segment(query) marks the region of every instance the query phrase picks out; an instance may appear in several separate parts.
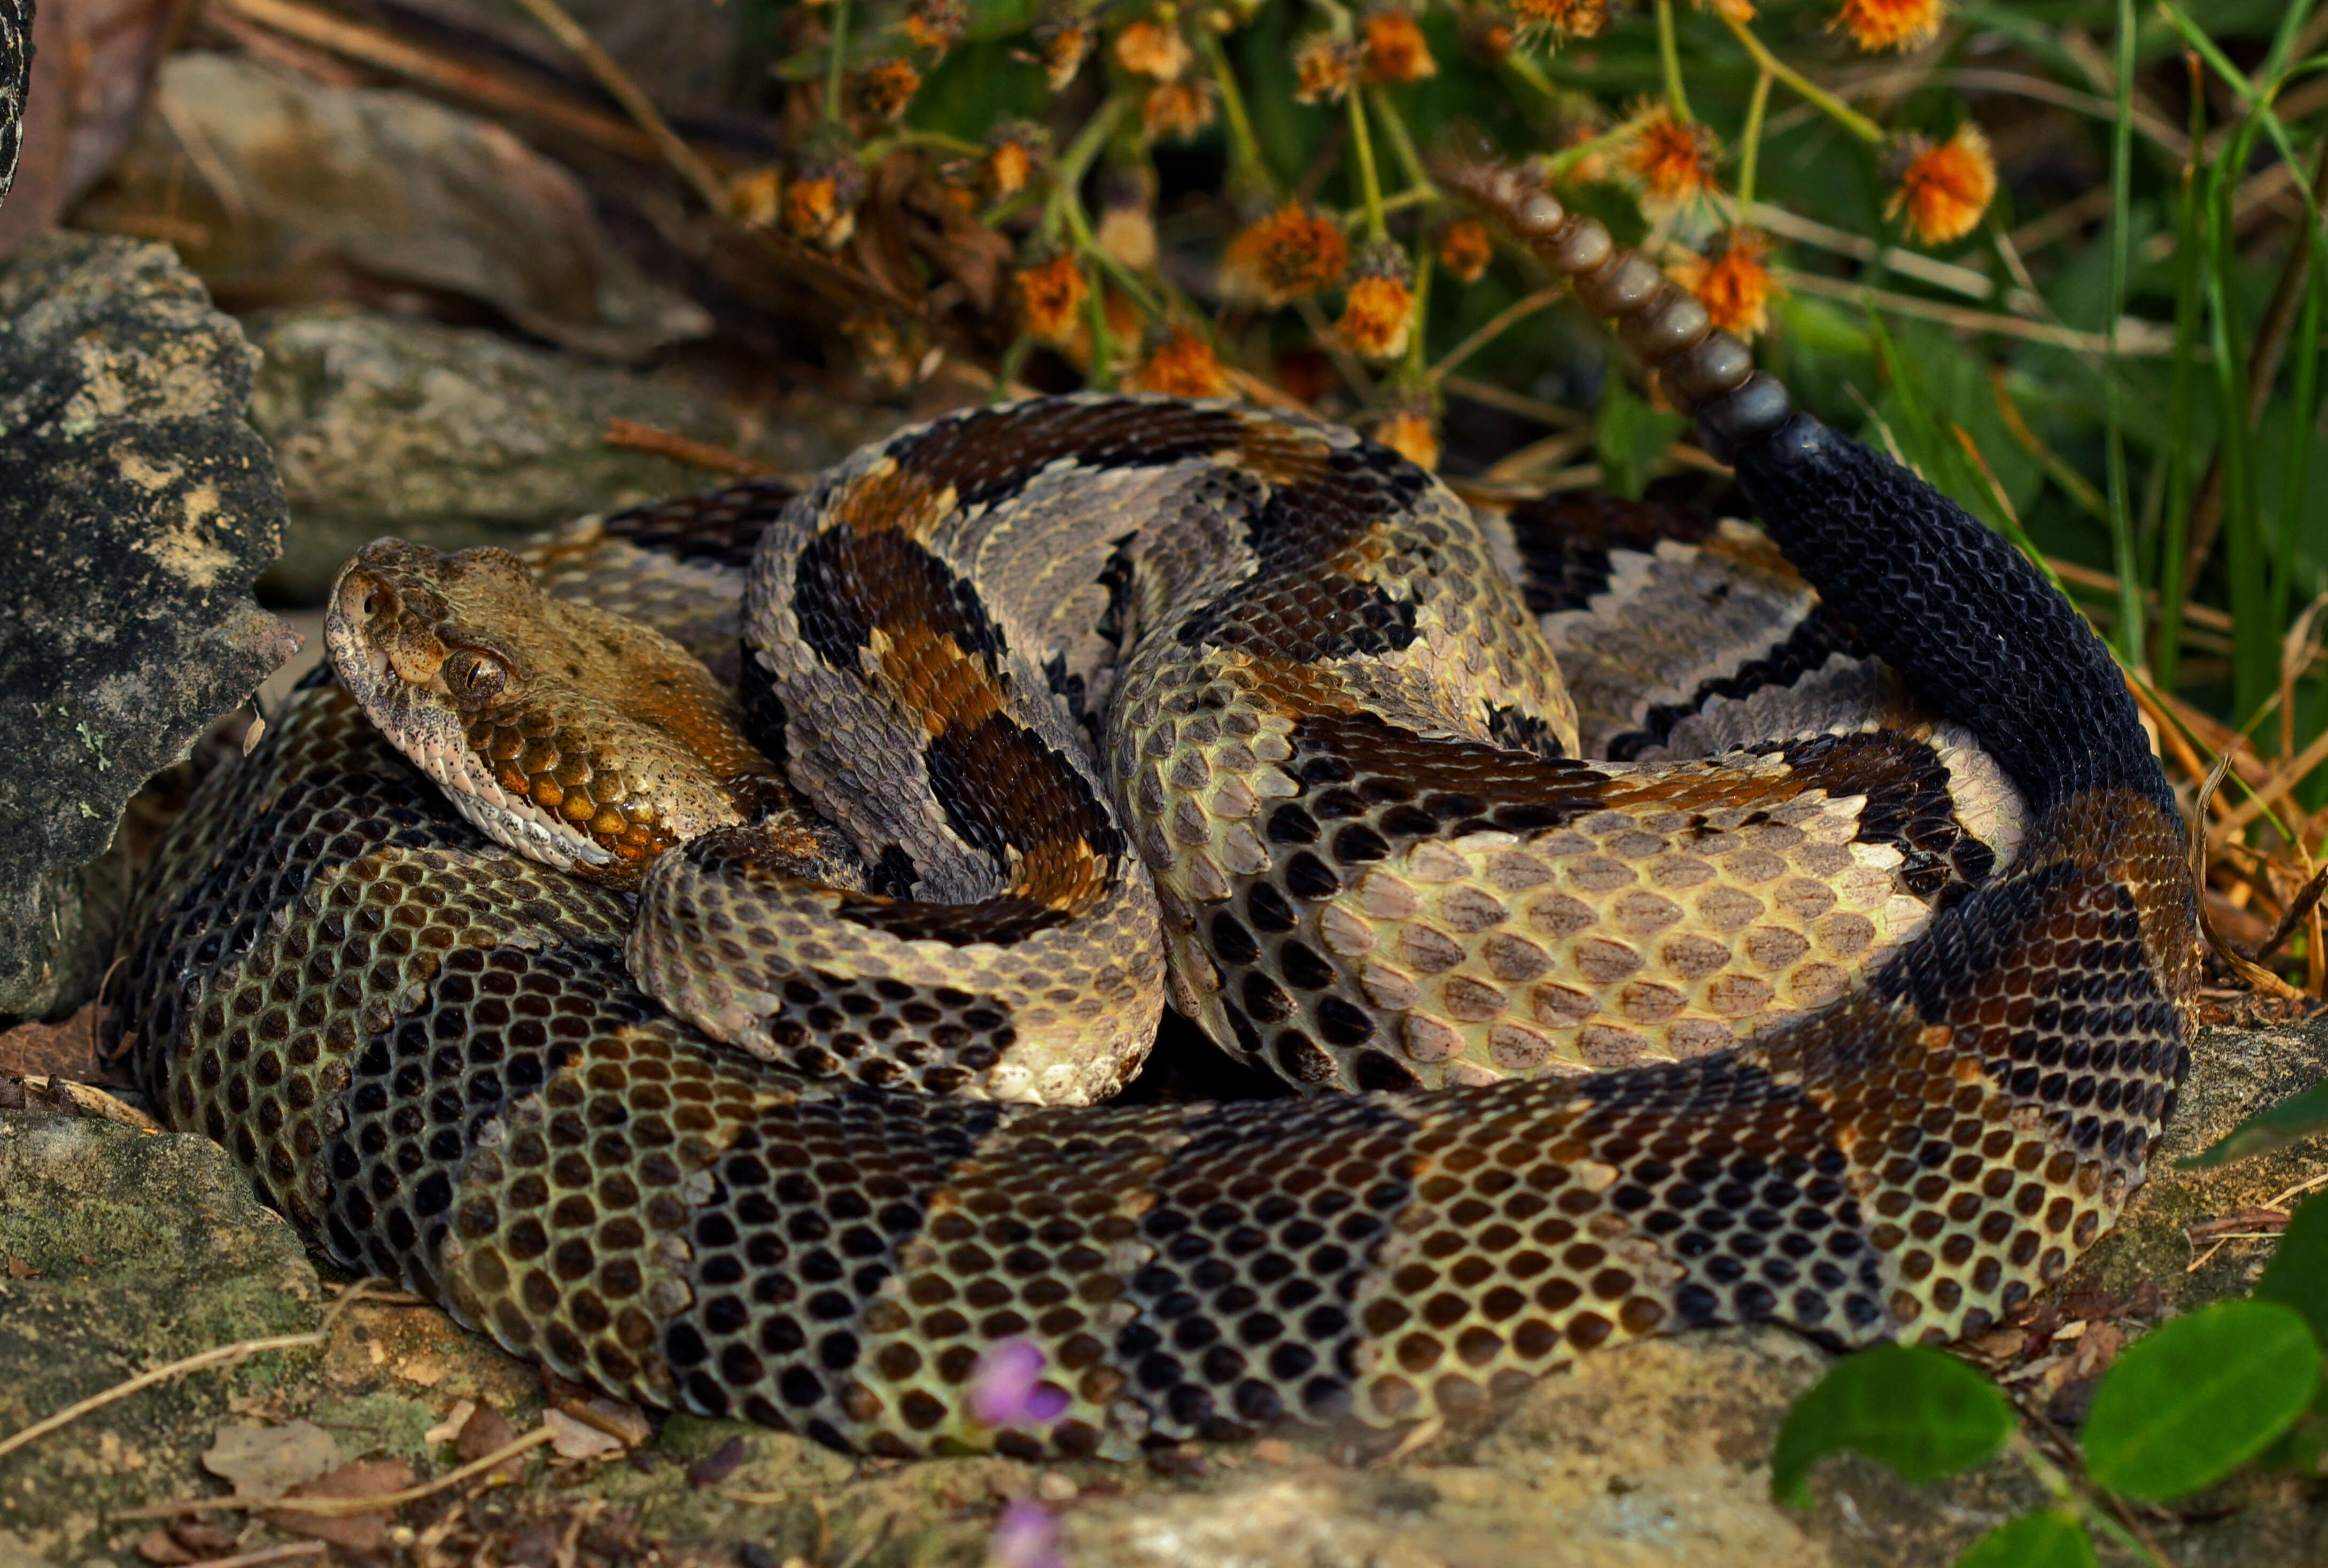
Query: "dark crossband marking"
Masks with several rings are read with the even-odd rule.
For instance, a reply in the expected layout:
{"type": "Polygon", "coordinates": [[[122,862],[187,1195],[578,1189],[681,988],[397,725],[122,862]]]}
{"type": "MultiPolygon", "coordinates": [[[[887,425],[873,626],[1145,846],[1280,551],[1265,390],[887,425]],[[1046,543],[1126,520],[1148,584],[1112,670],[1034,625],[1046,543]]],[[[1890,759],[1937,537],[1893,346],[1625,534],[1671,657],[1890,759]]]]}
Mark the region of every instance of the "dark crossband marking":
{"type": "Polygon", "coordinates": [[[1639,729],[1619,734],[1607,741],[1606,753],[1614,760],[1632,760],[1649,749],[1666,745],[1677,722],[1701,711],[1716,698],[1743,699],[1760,689],[1791,687],[1806,674],[1820,670],[1835,654],[1855,660],[1873,657],[1863,637],[1823,606],[1817,606],[1767,652],[1739,665],[1732,672],[1703,681],[1684,702],[1652,706],[1639,729]]]}
{"type": "Polygon", "coordinates": [[[1663,504],[1626,501],[1595,493],[1570,491],[1525,501],[1513,506],[1507,514],[1515,547],[1525,569],[1521,582],[1527,609],[1539,615],[1589,608],[1591,599],[1610,586],[1611,551],[1622,549],[1652,554],[1661,540],[1701,546],[1713,532],[1713,520],[1704,512],[1663,504]]]}
{"type": "Polygon", "coordinates": [[[624,540],[643,550],[667,555],[684,562],[708,564],[740,570],[749,567],[759,537],[800,492],[786,481],[768,477],[711,493],[643,505],[610,514],[600,526],[606,536],[624,540]]]}
{"type": "Polygon", "coordinates": [[[888,451],[899,465],[934,490],[952,489],[963,510],[1006,501],[1050,465],[1070,457],[1081,468],[1159,467],[1236,450],[1246,439],[1247,420],[1234,410],[1162,402],[1058,400],[1001,409],[981,409],[943,420],[892,444],[888,451]]]}

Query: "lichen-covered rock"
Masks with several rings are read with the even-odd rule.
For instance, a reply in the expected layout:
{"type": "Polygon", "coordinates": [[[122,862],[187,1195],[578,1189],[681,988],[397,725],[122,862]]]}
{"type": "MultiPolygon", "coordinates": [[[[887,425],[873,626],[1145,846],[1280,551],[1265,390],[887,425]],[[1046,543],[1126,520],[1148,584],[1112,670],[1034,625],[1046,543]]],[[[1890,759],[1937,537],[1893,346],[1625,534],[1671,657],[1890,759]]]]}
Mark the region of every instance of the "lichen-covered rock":
{"type": "Polygon", "coordinates": [[[233,323],[212,308],[200,284],[164,246],[72,233],[36,239],[0,268],[0,553],[9,587],[0,609],[0,1017],[51,1011],[87,983],[77,870],[106,849],[126,802],[151,775],[174,762],[217,716],[235,707],[297,646],[296,634],[250,599],[251,582],[278,550],[285,505],[266,447],[243,418],[256,357],[233,323]]]}
{"type": "Polygon", "coordinates": [[[683,390],[480,332],[357,310],[319,308],[268,313],[249,326],[263,356],[251,418],[274,448],[290,501],[294,525],[269,585],[288,602],[319,602],[344,559],[374,538],[391,533],[445,549],[512,540],[573,515],[678,494],[718,482],[718,476],[656,455],[606,445],[608,420],[616,417],[720,446],[738,447],[778,468],[808,473],[835,461],[858,443],[885,433],[870,410],[832,409],[825,422],[788,418],[756,440],[718,404],[683,390]]]}
{"type": "Polygon", "coordinates": [[[33,14],[32,0],[0,0],[0,201],[5,201],[10,188],[21,150],[22,119],[32,61],[31,27],[33,14]]]}
{"type": "MultiPolygon", "coordinates": [[[[302,1333],[315,1328],[322,1299],[316,1275],[288,1224],[259,1206],[223,1150],[197,1137],[151,1134],[96,1119],[0,1113],[0,1433],[9,1432],[166,1360],[246,1338],[302,1333]]],[[[107,1406],[0,1460],[0,1529],[59,1563],[81,1562],[105,1531],[103,1508],[211,1489],[196,1461],[212,1430],[230,1417],[232,1403],[283,1378],[286,1357],[271,1354],[224,1376],[215,1373],[175,1379],[107,1406]]]]}

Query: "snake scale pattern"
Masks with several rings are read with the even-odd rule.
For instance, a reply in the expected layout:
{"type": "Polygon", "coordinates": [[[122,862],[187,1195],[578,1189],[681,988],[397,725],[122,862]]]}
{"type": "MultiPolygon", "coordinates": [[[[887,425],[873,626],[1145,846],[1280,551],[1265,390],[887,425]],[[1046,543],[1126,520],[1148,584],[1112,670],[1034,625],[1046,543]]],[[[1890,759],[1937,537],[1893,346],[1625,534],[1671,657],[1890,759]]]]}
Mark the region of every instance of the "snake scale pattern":
{"type": "Polygon", "coordinates": [[[1606,318],[1729,463],[1764,532],[1578,497],[1476,512],[1432,475],[1341,429],[1252,408],[1088,395],[971,411],[897,435],[793,495],[751,486],[577,524],[530,557],[371,546],[343,574],[329,622],[333,662],[285,705],[245,760],[210,777],[159,850],[135,909],[112,1038],[174,1122],[224,1142],[268,1200],[342,1263],[401,1278],[516,1351],[644,1404],[748,1418],[873,1453],[1134,1454],[1142,1443],[1310,1422],[1387,1434],[1486,1410],[1583,1350],[1703,1325],[1776,1319],[1836,1345],[1971,1334],[2026,1302],[2114,1221],[2174,1099],[2200,949],[2179,813],[2116,669],[2083,623],[2014,551],[1913,475],[1808,418],[1649,263],[1498,171],[1473,165],[1454,178],[1606,318]],[[1171,1002],[1224,1049],[1290,1082],[1288,1098],[1112,1105],[1171,1002]],[[998,1417],[978,1397],[1000,1346],[1040,1352],[1040,1400],[998,1417]]]}

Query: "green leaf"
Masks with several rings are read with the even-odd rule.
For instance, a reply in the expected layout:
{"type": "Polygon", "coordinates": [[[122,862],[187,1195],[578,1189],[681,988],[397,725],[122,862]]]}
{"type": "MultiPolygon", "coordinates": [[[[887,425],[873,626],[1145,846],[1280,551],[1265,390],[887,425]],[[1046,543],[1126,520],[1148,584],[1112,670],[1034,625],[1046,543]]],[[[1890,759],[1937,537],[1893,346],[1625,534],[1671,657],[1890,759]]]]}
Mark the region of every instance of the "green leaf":
{"type": "Polygon", "coordinates": [[[2080,1520],[2073,1514],[2059,1510],[2049,1510],[2021,1516],[1984,1535],[1957,1559],[1954,1568],[2094,1568],[2097,1561],[2091,1542],[2080,1520]]]}
{"type": "Polygon", "coordinates": [[[2260,1451],[2299,1417],[2314,1398],[2322,1376],[2322,1350],[2304,1316],[2276,1301],[2229,1300],[2164,1324],[2126,1349],[2095,1392],[2083,1437],[2089,1475],[2095,1483],[2136,1499],[2165,1499],[2202,1488],[2260,1451]]]}
{"type": "Polygon", "coordinates": [[[2322,1346],[2328,1347],[2328,1197],[2316,1197],[2297,1207],[2253,1293],[2257,1300],[2279,1302],[2303,1315],[2322,1346]]]}
{"type": "Polygon", "coordinates": [[[2328,1130],[2328,1082],[2324,1082],[2251,1116],[2200,1155],[2177,1161],[2183,1168],[2206,1168],[2262,1153],[2328,1130]]]}
{"type": "Polygon", "coordinates": [[[1623,498],[1638,500],[1649,479],[1662,467],[1667,446],[1687,421],[1680,414],[1657,411],[1631,390],[1619,371],[1611,367],[1598,411],[1595,434],[1604,487],[1623,498]]]}
{"type": "Polygon", "coordinates": [[[2014,1430],[2014,1414],[2004,1394],[1980,1373],[1940,1351],[1920,1347],[1881,1346],[1845,1357],[1793,1406],[1779,1435],[1772,1460],[1772,1497],[1796,1507],[1810,1506],[1806,1479],[1814,1462],[1828,1454],[1854,1451],[1882,1462],[1910,1482],[1929,1481],[1983,1462],[1997,1452],[2014,1430]]]}

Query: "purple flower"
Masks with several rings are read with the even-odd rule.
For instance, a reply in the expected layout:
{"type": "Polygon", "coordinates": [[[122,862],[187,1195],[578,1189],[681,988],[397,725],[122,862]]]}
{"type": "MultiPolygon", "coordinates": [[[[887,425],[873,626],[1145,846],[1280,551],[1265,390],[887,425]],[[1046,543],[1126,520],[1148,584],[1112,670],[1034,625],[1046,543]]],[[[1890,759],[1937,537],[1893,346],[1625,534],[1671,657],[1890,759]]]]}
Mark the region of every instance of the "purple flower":
{"type": "Polygon", "coordinates": [[[1000,1517],[987,1547],[986,1568],[1063,1568],[1056,1552],[1057,1519],[1041,1504],[1029,1498],[1013,1501],[1000,1517]]]}
{"type": "Polygon", "coordinates": [[[1042,1349],[1026,1339],[1014,1338],[999,1342],[982,1355],[970,1382],[971,1410],[976,1422],[992,1427],[1047,1424],[1064,1413],[1070,1403],[1065,1392],[1039,1379],[1047,1359],[1042,1349]]]}

